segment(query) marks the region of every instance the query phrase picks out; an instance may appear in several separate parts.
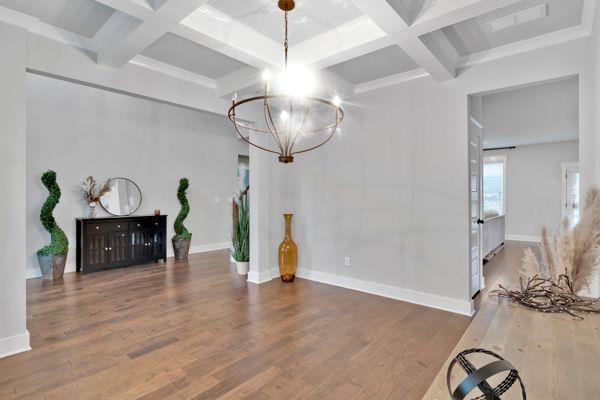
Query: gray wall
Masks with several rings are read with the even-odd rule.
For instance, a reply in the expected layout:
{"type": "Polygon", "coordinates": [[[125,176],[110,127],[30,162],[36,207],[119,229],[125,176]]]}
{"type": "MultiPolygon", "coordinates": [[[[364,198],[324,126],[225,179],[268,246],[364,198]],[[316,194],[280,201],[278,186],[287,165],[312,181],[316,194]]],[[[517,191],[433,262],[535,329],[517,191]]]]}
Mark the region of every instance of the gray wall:
{"type": "Polygon", "coordinates": [[[238,154],[248,154],[247,146],[234,136],[229,122],[222,116],[150,101],[32,74],[27,75],[27,264],[29,277],[38,272],[35,251],[49,240],[39,221],[39,212],[47,194],[39,179],[46,169],[56,169],[63,196],[54,214],[70,239],[69,266],[73,268],[75,252],[75,217],[87,216],[87,206],[80,196],[79,183],[90,174],[100,180],[117,176],[129,177],[141,187],[143,202],[137,215],[151,214],[156,207],[169,216],[169,237],[173,234],[172,223],[179,209],[176,193],[179,179],[184,176],[190,179],[189,199],[192,211],[185,223],[193,234],[192,248],[200,249],[228,241],[230,229],[230,205],[227,200],[235,194],[238,154]]]}
{"type": "MultiPolygon", "coordinates": [[[[282,212],[287,211],[295,212],[294,235],[299,247],[299,268],[439,296],[438,306],[456,310],[448,299],[461,300],[462,312],[468,313],[468,245],[467,152],[467,94],[443,87],[428,77],[399,86],[364,94],[352,99],[352,105],[346,105],[346,117],[340,134],[324,148],[297,156],[294,164],[286,166],[275,162],[272,168],[272,186],[282,193],[271,199],[273,250],[281,240],[283,225],[282,212]],[[351,257],[351,266],[344,266],[345,256],[351,257]],[[436,114],[438,107],[446,108],[444,113],[436,114]]],[[[273,252],[272,265],[278,265],[273,252]]]]}
{"type": "Polygon", "coordinates": [[[484,156],[507,155],[506,174],[506,183],[507,187],[506,200],[506,235],[518,236],[539,237],[541,227],[546,226],[553,230],[558,228],[562,211],[562,197],[561,162],[579,161],[579,141],[574,141],[567,142],[520,146],[513,150],[507,150],[485,151],[484,156]]]}
{"type": "Polygon", "coordinates": [[[489,148],[522,145],[537,144],[578,140],[579,132],[579,123],[578,78],[574,77],[569,79],[551,82],[490,94],[483,96],[483,105],[484,111],[482,123],[484,127],[484,148],[489,148]]]}
{"type": "Polygon", "coordinates": [[[2,190],[0,209],[0,357],[27,350],[29,346],[29,335],[26,329],[25,245],[26,230],[25,225],[25,138],[26,122],[25,71],[27,36],[26,31],[0,22],[0,52],[2,59],[0,63],[0,130],[1,134],[0,149],[0,186],[2,190]]]}
{"type": "Polygon", "coordinates": [[[580,148],[585,150],[581,160],[584,186],[592,182],[594,159],[589,150],[594,133],[590,126],[592,115],[589,87],[591,77],[587,72],[588,42],[579,41],[517,55],[463,69],[456,80],[438,83],[428,77],[358,95],[345,104],[347,118],[342,125],[342,134],[326,147],[298,157],[292,166],[272,165],[271,202],[272,266],[277,267],[276,246],[282,239],[282,211],[296,213],[294,234],[299,245],[299,267],[341,285],[360,289],[376,286],[388,296],[394,292],[421,298],[426,305],[467,313],[469,304],[468,187],[467,96],[579,74],[580,92],[580,148]],[[351,256],[351,266],[344,267],[344,256],[351,256]]]}

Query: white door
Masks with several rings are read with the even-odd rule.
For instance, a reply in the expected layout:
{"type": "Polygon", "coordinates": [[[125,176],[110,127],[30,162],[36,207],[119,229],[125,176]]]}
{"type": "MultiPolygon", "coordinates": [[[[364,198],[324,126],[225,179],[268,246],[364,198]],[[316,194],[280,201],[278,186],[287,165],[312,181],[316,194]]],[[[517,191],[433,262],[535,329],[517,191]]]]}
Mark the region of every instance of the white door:
{"type": "Polygon", "coordinates": [[[483,127],[474,116],[470,116],[469,121],[469,200],[470,204],[469,211],[469,223],[470,231],[469,238],[470,260],[470,274],[471,280],[470,291],[470,295],[473,296],[481,290],[482,284],[481,230],[482,200],[482,195],[481,191],[482,185],[482,145],[483,127]]]}

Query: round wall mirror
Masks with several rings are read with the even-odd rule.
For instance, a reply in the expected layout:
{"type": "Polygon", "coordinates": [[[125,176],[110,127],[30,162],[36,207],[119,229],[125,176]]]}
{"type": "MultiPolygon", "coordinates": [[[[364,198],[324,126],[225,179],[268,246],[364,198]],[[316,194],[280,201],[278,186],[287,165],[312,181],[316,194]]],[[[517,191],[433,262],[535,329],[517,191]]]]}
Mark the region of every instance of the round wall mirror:
{"type": "Polygon", "coordinates": [[[125,178],[113,178],[108,181],[108,183],[110,190],[100,198],[100,205],[110,214],[116,216],[126,216],[132,214],[140,207],[142,199],[142,195],[138,186],[132,180],[125,178]]]}

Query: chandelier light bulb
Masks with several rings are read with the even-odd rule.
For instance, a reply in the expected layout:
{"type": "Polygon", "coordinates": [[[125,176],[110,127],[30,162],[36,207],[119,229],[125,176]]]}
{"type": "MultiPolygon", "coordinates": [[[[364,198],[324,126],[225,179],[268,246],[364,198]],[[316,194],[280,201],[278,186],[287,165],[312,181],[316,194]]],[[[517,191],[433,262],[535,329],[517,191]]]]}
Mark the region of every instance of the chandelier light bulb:
{"type": "Polygon", "coordinates": [[[313,74],[307,68],[300,66],[288,66],[281,75],[280,82],[282,88],[285,94],[295,97],[307,97],[313,93],[315,85],[315,80],[313,74]]]}
{"type": "Polygon", "coordinates": [[[332,100],[332,103],[337,107],[339,107],[341,104],[341,100],[339,96],[335,95],[332,100]]]}
{"type": "Polygon", "coordinates": [[[284,111],[281,112],[280,117],[282,121],[287,121],[289,117],[289,116],[288,112],[284,110],[284,111]]]}
{"type": "Polygon", "coordinates": [[[272,76],[271,72],[269,70],[265,70],[262,75],[263,79],[263,80],[267,82],[271,80],[272,76]]]}

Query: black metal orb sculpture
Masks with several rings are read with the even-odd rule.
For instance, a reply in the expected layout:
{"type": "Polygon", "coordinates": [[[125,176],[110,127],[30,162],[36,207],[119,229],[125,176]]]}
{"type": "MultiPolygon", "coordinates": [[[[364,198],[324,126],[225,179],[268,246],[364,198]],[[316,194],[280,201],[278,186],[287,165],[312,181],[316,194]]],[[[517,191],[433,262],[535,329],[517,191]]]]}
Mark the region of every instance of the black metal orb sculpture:
{"type": "Polygon", "coordinates": [[[461,400],[465,399],[467,395],[477,387],[483,394],[473,399],[475,400],[501,400],[501,395],[508,391],[517,380],[520,384],[522,397],[525,400],[526,396],[525,388],[517,370],[506,360],[497,354],[488,350],[475,348],[463,351],[456,356],[449,365],[447,373],[447,384],[452,400],[461,400]],[[483,353],[497,359],[478,369],[465,357],[473,353],[483,353]],[[467,376],[453,391],[450,380],[453,368],[456,364],[460,365],[467,375],[467,376]],[[486,380],[495,375],[509,370],[507,377],[496,387],[492,387],[486,380]]]}

